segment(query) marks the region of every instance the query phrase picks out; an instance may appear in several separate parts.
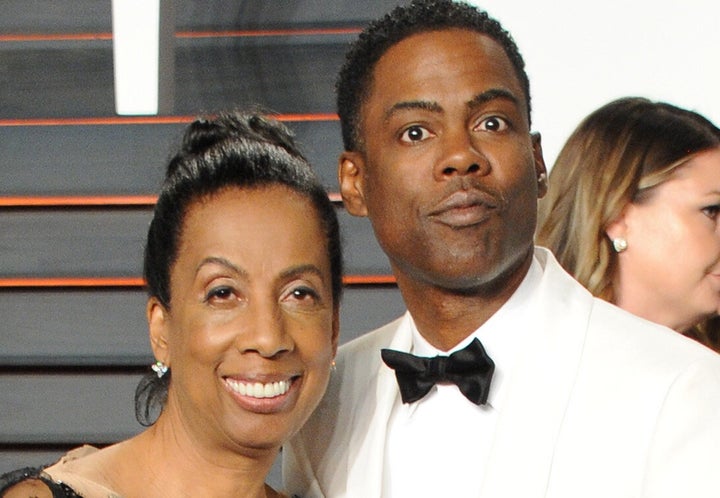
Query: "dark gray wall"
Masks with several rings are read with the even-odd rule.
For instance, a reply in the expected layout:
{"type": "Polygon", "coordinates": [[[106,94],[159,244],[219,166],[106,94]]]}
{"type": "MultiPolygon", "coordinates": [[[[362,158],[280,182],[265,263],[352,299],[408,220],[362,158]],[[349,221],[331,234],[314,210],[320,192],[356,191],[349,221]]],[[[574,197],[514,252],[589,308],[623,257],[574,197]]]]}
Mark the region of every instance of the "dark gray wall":
{"type": "MultiPolygon", "coordinates": [[[[132,396],[138,379],[148,368],[151,358],[144,315],[144,292],[138,284],[111,284],[116,278],[140,279],[143,240],[152,209],[150,201],[136,205],[82,205],[93,196],[151,196],[157,192],[166,158],[188,119],[202,112],[258,103],[278,113],[305,116],[289,122],[329,191],[336,192],[336,158],[341,149],[339,126],[334,118],[333,84],[347,44],[355,34],[317,34],[310,36],[230,37],[192,38],[194,31],[359,28],[397,2],[344,0],[302,1],[265,2],[261,0],[176,1],[174,109],[165,122],[125,122],[114,116],[112,42],[104,35],[95,39],[69,40],[67,35],[111,32],[110,0],[59,2],[52,0],[4,0],[0,20],[0,473],[20,466],[46,464],[70,448],[86,443],[105,445],[136,433],[142,428],[134,421],[132,396]],[[33,198],[77,197],[81,204],[30,205],[33,198]],[[109,279],[111,286],[98,282],[76,287],[78,278],[109,279]],[[21,198],[11,206],[4,200],[21,198]],[[57,287],[58,279],[70,279],[57,287]]],[[[398,316],[405,309],[393,284],[347,285],[341,316],[343,342],[398,316]]],[[[352,276],[390,275],[390,270],[366,220],[351,217],[338,205],[346,247],[347,273],[352,276]]],[[[270,480],[277,483],[277,469],[270,480]]]]}

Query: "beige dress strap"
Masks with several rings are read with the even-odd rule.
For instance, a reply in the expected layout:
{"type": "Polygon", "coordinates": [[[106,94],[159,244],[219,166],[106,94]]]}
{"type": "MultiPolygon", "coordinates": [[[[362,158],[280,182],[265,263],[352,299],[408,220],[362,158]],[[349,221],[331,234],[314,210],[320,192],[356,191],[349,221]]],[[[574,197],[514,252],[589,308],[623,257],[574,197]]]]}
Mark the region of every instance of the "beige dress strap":
{"type": "Polygon", "coordinates": [[[122,498],[120,495],[105,487],[67,470],[67,464],[82,458],[98,451],[98,449],[88,445],[83,446],[72,450],[66,454],[56,463],[44,470],[44,473],[50,476],[55,482],[64,483],[71,487],[75,492],[85,498],[122,498]]]}
{"type": "MultiPolygon", "coordinates": [[[[44,473],[50,477],[53,481],[60,483],[64,483],[69,486],[78,494],[85,498],[122,498],[121,495],[93,481],[78,475],[67,468],[72,466],[71,463],[99,451],[97,448],[86,445],[70,451],[66,454],[56,463],[44,470],[44,473]]],[[[266,484],[266,493],[269,498],[287,498],[286,495],[275,490],[266,484]]]]}

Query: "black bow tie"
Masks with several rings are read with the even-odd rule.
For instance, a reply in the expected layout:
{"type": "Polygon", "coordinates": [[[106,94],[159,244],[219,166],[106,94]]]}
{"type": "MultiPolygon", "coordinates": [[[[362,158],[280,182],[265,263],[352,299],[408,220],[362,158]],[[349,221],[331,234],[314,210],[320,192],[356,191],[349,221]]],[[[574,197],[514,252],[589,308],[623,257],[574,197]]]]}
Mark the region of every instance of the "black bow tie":
{"type": "Polygon", "coordinates": [[[395,371],[403,403],[411,403],[424,397],[437,382],[447,382],[456,384],[460,390],[469,400],[478,405],[485,404],[489,393],[489,389],[494,369],[494,363],[485,351],[479,340],[475,338],[466,348],[455,352],[448,356],[420,357],[411,354],[389,349],[381,349],[382,360],[395,371]]]}

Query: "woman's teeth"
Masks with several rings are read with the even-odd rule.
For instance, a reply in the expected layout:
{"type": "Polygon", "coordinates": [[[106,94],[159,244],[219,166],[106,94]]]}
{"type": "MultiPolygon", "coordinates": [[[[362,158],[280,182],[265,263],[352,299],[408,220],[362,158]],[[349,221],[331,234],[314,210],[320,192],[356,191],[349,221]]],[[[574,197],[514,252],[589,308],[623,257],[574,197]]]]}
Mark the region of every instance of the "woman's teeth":
{"type": "Polygon", "coordinates": [[[289,389],[291,384],[291,380],[286,380],[263,384],[259,382],[253,383],[246,383],[237,381],[227,378],[226,381],[227,385],[234,391],[242,395],[257,398],[271,398],[285,394],[289,389]]]}

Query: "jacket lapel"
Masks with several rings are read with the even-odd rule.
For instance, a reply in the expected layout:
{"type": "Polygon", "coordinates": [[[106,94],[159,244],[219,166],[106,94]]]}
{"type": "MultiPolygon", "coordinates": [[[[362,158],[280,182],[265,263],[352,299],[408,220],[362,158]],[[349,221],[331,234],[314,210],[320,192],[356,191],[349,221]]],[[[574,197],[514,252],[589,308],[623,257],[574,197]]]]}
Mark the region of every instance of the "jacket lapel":
{"type": "Polygon", "coordinates": [[[528,498],[545,496],[551,472],[553,453],[576,377],[583,348],[588,321],[593,302],[592,296],[570,278],[550,255],[540,252],[536,254],[544,268],[543,277],[532,314],[537,318],[537,327],[523,349],[519,361],[521,366],[509,381],[507,398],[500,412],[482,494],[483,497],[521,497],[528,498]]]}
{"type": "Polygon", "coordinates": [[[409,317],[405,316],[392,324],[394,331],[390,341],[378,341],[371,365],[359,365],[359,367],[377,372],[374,382],[371,382],[363,396],[359,397],[359,402],[355,407],[357,414],[355,419],[354,438],[350,441],[347,497],[380,497],[382,493],[382,486],[385,450],[385,442],[388,423],[394,404],[399,397],[399,391],[395,378],[394,372],[381,361],[380,348],[390,348],[408,352],[411,347],[411,337],[410,328],[402,325],[409,317]],[[365,425],[364,430],[358,430],[359,425],[365,425]]]}

